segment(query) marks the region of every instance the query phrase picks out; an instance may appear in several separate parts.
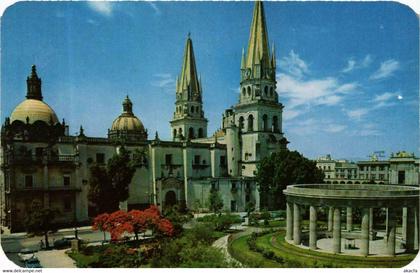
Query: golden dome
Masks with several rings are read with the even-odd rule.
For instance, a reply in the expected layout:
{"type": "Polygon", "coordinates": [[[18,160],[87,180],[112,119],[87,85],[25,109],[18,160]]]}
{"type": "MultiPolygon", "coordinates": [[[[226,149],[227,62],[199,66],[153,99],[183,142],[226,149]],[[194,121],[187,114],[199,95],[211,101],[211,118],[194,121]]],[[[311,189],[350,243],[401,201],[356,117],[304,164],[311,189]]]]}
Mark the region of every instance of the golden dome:
{"type": "Polygon", "coordinates": [[[144,127],[142,123],[136,116],[132,115],[128,115],[124,113],[115,119],[112,125],[111,130],[117,130],[138,131],[145,131],[144,127]]]}
{"type": "Polygon", "coordinates": [[[12,113],[10,117],[10,122],[17,121],[15,120],[21,121],[25,123],[27,122],[27,118],[29,118],[29,123],[32,124],[37,121],[43,121],[48,124],[52,121],[53,125],[59,122],[57,117],[55,113],[49,105],[44,102],[40,100],[34,99],[26,99],[17,106],[12,113]]]}

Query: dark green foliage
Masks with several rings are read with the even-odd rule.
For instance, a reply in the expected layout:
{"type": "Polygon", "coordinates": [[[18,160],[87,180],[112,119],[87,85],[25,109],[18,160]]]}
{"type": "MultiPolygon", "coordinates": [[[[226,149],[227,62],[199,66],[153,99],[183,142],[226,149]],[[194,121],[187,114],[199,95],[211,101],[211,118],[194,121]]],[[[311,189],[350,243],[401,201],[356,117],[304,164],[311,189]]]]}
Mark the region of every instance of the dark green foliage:
{"type": "Polygon", "coordinates": [[[184,210],[179,206],[175,205],[170,207],[166,208],[163,214],[165,218],[169,220],[172,224],[174,229],[174,234],[175,236],[179,234],[183,231],[183,225],[189,221],[193,218],[192,214],[184,210]]]}
{"type": "Polygon", "coordinates": [[[288,185],[297,184],[310,184],[323,183],[324,175],[322,171],[316,167],[316,162],[308,159],[296,151],[283,150],[272,154],[268,157],[264,158],[259,164],[256,178],[260,193],[261,193],[261,207],[271,209],[285,209],[285,198],[283,191],[288,185]],[[271,202],[267,201],[269,200],[274,200],[271,202]]]}
{"type": "Polygon", "coordinates": [[[126,268],[127,267],[140,267],[140,256],[137,250],[131,248],[126,245],[110,245],[104,252],[99,255],[97,262],[92,264],[92,267],[117,268],[120,267],[126,268]]]}
{"type": "Polygon", "coordinates": [[[130,159],[130,152],[123,147],[120,147],[119,154],[115,154],[108,162],[106,167],[96,165],[91,167],[91,178],[89,182],[88,200],[96,205],[97,213],[98,214],[106,212],[112,212],[118,210],[119,203],[128,199],[129,195],[129,185],[136,170],[135,164],[130,159]]]}
{"type": "Polygon", "coordinates": [[[184,231],[185,235],[179,238],[165,242],[160,248],[159,253],[155,253],[154,257],[152,260],[152,267],[184,267],[197,268],[220,267],[229,267],[230,265],[226,262],[223,254],[219,250],[212,247],[211,245],[214,240],[212,227],[206,224],[199,224],[194,226],[191,230],[184,231]]]}
{"type": "Polygon", "coordinates": [[[56,225],[54,224],[54,220],[59,211],[53,209],[47,208],[43,208],[42,204],[36,200],[32,204],[28,214],[25,221],[25,226],[28,233],[33,233],[39,235],[44,235],[45,243],[45,247],[49,249],[48,232],[56,232],[56,225]]]}
{"type": "Polygon", "coordinates": [[[249,217],[252,211],[253,212],[255,209],[255,204],[252,202],[247,202],[245,208],[245,209],[247,213],[247,217],[249,218],[249,217]]]}
{"type": "Polygon", "coordinates": [[[218,215],[214,214],[205,216],[197,219],[197,221],[202,222],[211,223],[216,231],[223,231],[228,230],[231,226],[233,224],[237,223],[241,223],[241,219],[239,215],[235,215],[228,213],[226,214],[222,214],[218,215]]]}
{"type": "Polygon", "coordinates": [[[210,194],[208,198],[209,207],[212,212],[215,213],[219,213],[223,207],[223,201],[219,192],[215,189],[211,189],[210,194]]]}

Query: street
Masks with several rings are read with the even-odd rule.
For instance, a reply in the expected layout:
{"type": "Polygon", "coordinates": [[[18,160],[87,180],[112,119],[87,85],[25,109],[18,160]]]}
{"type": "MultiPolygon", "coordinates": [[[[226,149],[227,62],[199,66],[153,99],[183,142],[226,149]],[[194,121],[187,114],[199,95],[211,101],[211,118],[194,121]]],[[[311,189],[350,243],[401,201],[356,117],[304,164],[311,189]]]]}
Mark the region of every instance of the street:
{"type": "MultiPolygon", "coordinates": [[[[36,251],[40,251],[40,240],[44,240],[44,236],[35,236],[31,237],[23,236],[17,236],[13,235],[1,235],[1,246],[3,250],[8,258],[10,260],[19,266],[24,267],[23,263],[19,261],[17,254],[24,248],[28,248],[36,251]]],[[[82,239],[91,243],[96,242],[101,242],[104,238],[103,232],[97,231],[93,231],[89,229],[85,228],[86,229],[78,229],[78,237],[82,239]]],[[[74,235],[74,230],[61,230],[48,236],[50,246],[53,246],[53,242],[60,239],[66,235],[74,235]]],[[[110,239],[109,233],[106,233],[106,240],[110,239]]]]}

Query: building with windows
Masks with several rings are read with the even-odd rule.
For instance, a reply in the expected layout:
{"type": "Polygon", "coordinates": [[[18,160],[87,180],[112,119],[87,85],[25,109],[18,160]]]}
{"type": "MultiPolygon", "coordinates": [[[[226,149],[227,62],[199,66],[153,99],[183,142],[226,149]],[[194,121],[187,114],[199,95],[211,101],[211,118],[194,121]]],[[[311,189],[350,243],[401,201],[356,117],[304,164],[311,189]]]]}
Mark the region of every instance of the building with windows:
{"type": "Polygon", "coordinates": [[[172,140],[161,140],[157,133],[152,139],[140,119],[135,114],[135,105],[127,96],[122,103],[122,113],[112,122],[106,138],[86,136],[81,126],[78,135],[69,135],[69,128],[64,119],[60,121],[52,108],[43,101],[40,78],[34,65],[27,81],[27,96],[5,120],[1,132],[2,202],[3,209],[1,223],[13,232],[23,229],[24,220],[34,199],[46,206],[60,210],[57,221],[63,225],[89,221],[93,214],[93,206],[88,199],[90,168],[95,164],[105,164],[123,146],[131,152],[137,168],[129,188],[129,199],[120,207],[128,209],[143,208],[154,203],[161,208],[176,204],[182,204],[193,210],[205,210],[211,188],[218,190],[224,202],[224,211],[244,211],[246,203],[253,202],[258,210],[260,197],[254,179],[258,162],[271,153],[286,148],[288,142],[282,132],[282,107],[276,91],[276,59],[274,49],[270,50],[263,3],[257,0],[254,10],[247,52],[243,52],[240,70],[240,94],[238,103],[224,112],[222,119],[222,128],[213,134],[208,135],[203,102],[205,91],[198,76],[192,39],[187,37],[181,71],[174,89],[176,96],[174,116],[170,122],[172,140]]]}
{"type": "Polygon", "coordinates": [[[355,163],[344,160],[333,160],[330,155],[316,159],[317,167],[323,170],[325,175],[324,182],[332,184],[361,184],[365,183],[386,184],[413,185],[419,185],[420,169],[420,159],[415,157],[414,153],[410,153],[403,151],[392,153],[388,160],[379,160],[376,155],[372,155],[369,160],[363,161],[359,161],[355,163]]]}

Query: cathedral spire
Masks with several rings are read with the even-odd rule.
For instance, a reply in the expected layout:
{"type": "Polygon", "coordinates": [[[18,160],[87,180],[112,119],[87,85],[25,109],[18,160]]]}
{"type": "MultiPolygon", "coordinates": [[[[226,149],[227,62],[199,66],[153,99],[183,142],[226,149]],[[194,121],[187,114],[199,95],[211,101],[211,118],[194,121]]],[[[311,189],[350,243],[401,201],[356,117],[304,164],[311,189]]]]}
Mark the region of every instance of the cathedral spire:
{"type": "Polygon", "coordinates": [[[131,114],[131,115],[133,114],[132,109],[132,103],[128,96],[129,95],[127,95],[123,102],[123,112],[127,114],[131,114]]]}
{"type": "Polygon", "coordinates": [[[34,65],[32,65],[31,75],[27,78],[27,93],[26,98],[28,99],[32,99],[41,100],[43,99],[42,95],[41,86],[41,80],[38,76],[36,70],[36,66],[34,65]]]}
{"type": "Polygon", "coordinates": [[[184,56],[181,74],[180,75],[178,84],[177,88],[177,92],[181,92],[188,91],[188,99],[190,100],[194,97],[202,97],[200,96],[194,96],[194,94],[200,94],[200,86],[198,78],[192,41],[190,37],[190,32],[188,35],[184,52],[184,56]]]}
{"type": "MultiPolygon", "coordinates": [[[[256,0],[253,13],[253,18],[251,26],[248,47],[246,59],[245,67],[250,69],[254,71],[254,65],[261,65],[261,70],[267,70],[271,68],[270,63],[270,52],[268,40],[268,35],[266,25],[263,3],[259,0],[256,0]]],[[[255,71],[252,76],[256,76],[255,71]]]]}

